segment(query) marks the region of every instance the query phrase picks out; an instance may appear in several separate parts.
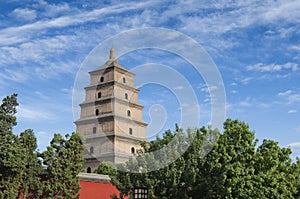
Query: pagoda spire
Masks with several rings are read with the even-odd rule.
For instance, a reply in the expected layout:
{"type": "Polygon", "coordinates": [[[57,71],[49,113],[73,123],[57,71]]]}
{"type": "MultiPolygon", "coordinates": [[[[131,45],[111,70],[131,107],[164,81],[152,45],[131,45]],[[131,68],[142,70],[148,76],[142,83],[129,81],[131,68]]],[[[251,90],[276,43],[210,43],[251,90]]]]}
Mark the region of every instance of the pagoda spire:
{"type": "Polygon", "coordinates": [[[115,60],[115,53],[114,48],[111,48],[110,50],[110,54],[109,59],[114,60],[115,60]]]}

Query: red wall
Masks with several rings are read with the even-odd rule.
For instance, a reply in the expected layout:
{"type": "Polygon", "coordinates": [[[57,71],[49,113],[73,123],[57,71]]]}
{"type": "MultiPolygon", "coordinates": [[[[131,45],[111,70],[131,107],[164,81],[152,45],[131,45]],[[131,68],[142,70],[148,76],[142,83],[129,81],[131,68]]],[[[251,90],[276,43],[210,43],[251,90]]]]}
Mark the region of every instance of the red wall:
{"type": "Polygon", "coordinates": [[[80,199],[110,199],[112,194],[117,194],[115,195],[119,196],[119,192],[116,187],[109,183],[102,182],[98,182],[82,181],[81,179],[80,183],[81,189],[79,193],[80,193],[80,199]]]}

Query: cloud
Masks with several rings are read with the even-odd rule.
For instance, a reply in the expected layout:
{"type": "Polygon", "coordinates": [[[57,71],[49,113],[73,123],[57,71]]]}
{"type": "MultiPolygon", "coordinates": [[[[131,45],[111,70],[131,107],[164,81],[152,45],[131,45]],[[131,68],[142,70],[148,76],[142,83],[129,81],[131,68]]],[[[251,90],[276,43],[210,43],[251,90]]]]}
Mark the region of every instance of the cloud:
{"type": "Polygon", "coordinates": [[[17,8],[10,14],[14,17],[19,20],[23,20],[30,21],[36,19],[37,15],[36,16],[36,12],[35,10],[31,10],[27,8],[23,9],[21,8],[17,8]]]}
{"type": "Polygon", "coordinates": [[[300,157],[300,142],[294,142],[289,144],[288,143],[287,147],[291,148],[292,152],[292,156],[295,157],[300,157]]]}
{"type": "Polygon", "coordinates": [[[200,85],[200,91],[204,92],[209,93],[218,89],[218,86],[214,85],[210,85],[204,84],[202,85],[200,85]]]}
{"type": "Polygon", "coordinates": [[[72,10],[70,6],[68,5],[70,4],[64,3],[66,2],[59,4],[48,4],[47,2],[43,2],[42,8],[43,7],[45,8],[45,12],[43,14],[48,17],[53,17],[63,13],[68,13],[72,10]]]}
{"type": "Polygon", "coordinates": [[[247,66],[246,69],[249,71],[268,72],[278,72],[284,69],[294,71],[298,70],[298,64],[294,63],[292,63],[288,62],[288,63],[280,65],[278,64],[271,64],[267,65],[260,63],[259,63],[252,65],[247,66]]]}
{"type": "Polygon", "coordinates": [[[273,4],[274,6],[265,13],[264,12],[264,16],[268,21],[279,20],[283,20],[291,22],[295,22],[299,20],[300,17],[299,12],[300,6],[300,2],[296,0],[288,1],[284,1],[280,0],[282,1],[278,1],[278,3],[273,4]]]}
{"type": "Polygon", "coordinates": [[[291,50],[300,51],[300,45],[292,45],[288,48],[291,50]]]}
{"type": "Polygon", "coordinates": [[[185,88],[182,86],[177,86],[172,89],[177,90],[181,90],[185,88]]]}
{"type": "Polygon", "coordinates": [[[232,112],[235,116],[237,112],[242,113],[249,113],[249,110],[254,108],[265,109],[269,109],[274,106],[277,106],[277,102],[273,102],[265,103],[267,102],[258,101],[257,99],[249,97],[244,98],[246,99],[241,100],[237,100],[233,102],[227,102],[226,105],[227,112],[232,112]]]}
{"type": "MultiPolygon", "coordinates": [[[[79,63],[75,61],[69,61],[61,62],[63,61],[55,62],[56,61],[50,62],[45,60],[45,64],[44,62],[43,65],[34,65],[36,66],[29,65],[24,67],[26,68],[6,69],[2,69],[0,76],[1,79],[15,82],[19,82],[23,83],[33,78],[33,76],[35,80],[36,78],[45,80],[57,77],[58,75],[65,74],[72,74],[76,73],[79,66],[79,63]]],[[[6,84],[5,80],[3,83],[6,84]]]]}
{"type": "Polygon", "coordinates": [[[37,136],[49,136],[49,133],[43,131],[39,131],[38,133],[37,131],[37,136]]]}
{"type": "Polygon", "coordinates": [[[284,92],[280,92],[279,91],[278,96],[280,96],[287,100],[287,104],[291,104],[293,103],[300,102],[300,93],[294,92],[296,91],[288,90],[284,92]]]}
{"type": "Polygon", "coordinates": [[[51,114],[46,112],[39,108],[26,106],[24,105],[19,105],[19,107],[17,109],[17,117],[20,118],[28,120],[51,120],[55,118],[54,115],[51,114]]]}
{"type": "MultiPolygon", "coordinates": [[[[169,20],[169,17],[178,16],[181,22],[178,26],[181,31],[187,31],[191,34],[196,35],[199,40],[211,47],[210,50],[214,51],[218,49],[227,49],[232,47],[241,45],[237,39],[223,38],[224,34],[233,33],[241,34],[241,30],[248,29],[258,26],[273,25],[280,21],[282,30],[286,30],[291,23],[298,23],[300,15],[296,10],[300,8],[299,1],[293,1],[287,2],[282,0],[280,1],[266,1],[262,2],[256,1],[227,1],[215,2],[207,1],[196,5],[194,1],[190,1],[183,5],[178,5],[170,6],[166,13],[162,12],[161,16],[163,16],[165,21],[169,20]],[[199,14],[199,10],[214,10],[208,14],[199,14]],[[292,12],[293,17],[289,16],[289,12],[292,12]]],[[[277,32],[273,36],[273,38],[279,37],[277,32]]],[[[296,29],[289,29],[293,32],[297,32],[297,26],[296,29]]]]}
{"type": "Polygon", "coordinates": [[[37,38],[33,40],[14,47],[9,46],[0,47],[0,77],[3,79],[9,80],[17,82],[23,82],[33,77],[41,79],[47,79],[55,77],[61,74],[74,74],[80,66],[80,56],[77,56],[76,48],[77,50],[79,48],[83,50],[86,49],[80,47],[82,41],[77,42],[78,38],[74,36],[70,35],[60,35],[47,38],[37,38]]]}
{"type": "Polygon", "coordinates": [[[48,96],[41,92],[37,91],[35,91],[34,94],[39,98],[43,100],[49,100],[49,96],[48,96]]]}
{"type": "Polygon", "coordinates": [[[300,142],[296,142],[288,144],[289,147],[295,148],[299,148],[300,146],[300,142]]]}
{"type": "Polygon", "coordinates": [[[291,94],[292,94],[292,90],[288,90],[284,92],[280,92],[279,91],[278,96],[287,96],[291,94]]]}
{"type": "Polygon", "coordinates": [[[242,79],[241,78],[241,83],[245,85],[249,83],[253,78],[251,77],[246,77],[242,79]]]}
{"type": "Polygon", "coordinates": [[[155,3],[150,2],[140,2],[138,3],[134,2],[131,3],[122,3],[103,8],[96,9],[87,11],[79,11],[75,14],[73,13],[55,18],[49,19],[42,19],[33,23],[26,24],[21,26],[11,27],[0,30],[0,45],[10,45],[17,44],[21,42],[25,42],[35,37],[39,31],[44,30],[56,28],[63,28],[72,26],[82,24],[89,22],[98,22],[102,20],[106,16],[116,14],[126,13],[130,11],[141,9],[153,4],[155,3]]]}
{"type": "Polygon", "coordinates": [[[0,48],[1,56],[0,65],[17,64],[23,64],[30,63],[35,62],[33,63],[43,64],[47,59],[51,58],[55,58],[55,55],[61,54],[70,51],[70,49],[75,48],[78,43],[74,43],[75,36],[69,35],[62,35],[64,34],[56,36],[43,38],[35,38],[34,40],[23,43],[19,45],[13,46],[5,46],[0,48]]]}
{"type": "Polygon", "coordinates": [[[293,159],[296,159],[296,157],[300,157],[300,142],[295,142],[288,144],[287,147],[291,148],[292,152],[291,156],[292,156],[293,159]]]}
{"type": "MultiPolygon", "coordinates": [[[[0,76],[3,80],[8,80],[18,82],[23,82],[28,80],[30,76],[29,75],[25,70],[25,69],[20,68],[22,69],[17,70],[7,69],[3,69],[3,71],[1,71],[0,76]]],[[[4,84],[6,83],[4,82],[3,82],[4,84]]]]}
{"type": "Polygon", "coordinates": [[[288,111],[289,114],[293,113],[297,113],[298,111],[293,109],[288,111]]]}
{"type": "Polygon", "coordinates": [[[239,106],[244,107],[248,107],[252,106],[252,102],[250,101],[252,101],[250,97],[247,97],[244,101],[240,101],[238,104],[239,106]]]}

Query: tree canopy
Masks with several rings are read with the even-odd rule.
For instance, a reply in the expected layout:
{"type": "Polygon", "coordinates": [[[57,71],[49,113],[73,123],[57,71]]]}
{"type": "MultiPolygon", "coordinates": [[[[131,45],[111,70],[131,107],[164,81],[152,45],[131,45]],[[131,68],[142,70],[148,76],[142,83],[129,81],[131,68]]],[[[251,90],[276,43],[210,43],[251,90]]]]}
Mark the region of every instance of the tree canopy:
{"type": "Polygon", "coordinates": [[[72,133],[71,136],[67,134],[64,139],[60,134],[55,134],[50,144],[47,148],[47,150],[42,153],[41,156],[43,158],[43,162],[46,167],[46,171],[47,175],[45,181],[44,180],[43,198],[77,198],[79,197],[78,193],[80,189],[79,182],[78,174],[83,169],[82,165],[84,160],[82,154],[83,148],[82,144],[82,140],[77,133],[72,133]]]}
{"type": "Polygon", "coordinates": [[[82,144],[82,140],[77,133],[68,134],[64,137],[56,133],[48,148],[40,154],[37,149],[37,140],[32,129],[28,129],[18,135],[13,133],[13,128],[17,123],[17,119],[15,115],[17,111],[16,108],[18,106],[16,93],[3,99],[0,108],[0,199],[15,198],[31,199],[38,198],[78,198],[79,184],[78,173],[82,170],[83,158],[81,154],[83,149],[82,144]]]}
{"type": "Polygon", "coordinates": [[[162,137],[148,143],[142,143],[143,151],[131,158],[128,162],[114,166],[110,164],[104,163],[100,164],[97,173],[103,172],[110,175],[111,181],[120,191],[119,199],[129,195],[132,197],[132,192],[135,187],[146,187],[149,191],[149,198],[172,198],[176,199],[203,198],[272,198],[297,198],[299,195],[299,161],[293,162],[290,157],[291,151],[289,148],[282,148],[274,140],[263,140],[262,144],[258,146],[258,142],[254,134],[246,123],[238,120],[227,119],[224,123],[224,131],[221,135],[216,129],[207,128],[203,127],[199,129],[190,129],[185,132],[176,126],[174,133],[169,130],[164,133],[162,137]],[[170,160],[170,155],[178,158],[165,167],[160,167],[161,162],[166,162],[170,160]],[[151,153],[161,149],[165,150],[162,156],[156,157],[157,153],[151,153]],[[181,153],[182,148],[187,148],[182,155],[176,156],[176,153],[181,153]],[[169,148],[167,147],[171,142],[173,147],[169,148]],[[140,172],[135,172],[138,167],[140,172]]]}

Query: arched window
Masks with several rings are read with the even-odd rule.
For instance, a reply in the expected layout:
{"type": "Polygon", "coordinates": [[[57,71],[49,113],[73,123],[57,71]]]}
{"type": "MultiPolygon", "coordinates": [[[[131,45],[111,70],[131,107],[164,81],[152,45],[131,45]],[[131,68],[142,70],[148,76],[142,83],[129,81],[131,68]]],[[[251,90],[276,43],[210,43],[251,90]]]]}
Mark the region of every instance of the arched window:
{"type": "Polygon", "coordinates": [[[103,75],[100,79],[100,82],[104,82],[104,78],[103,75]]]}
{"type": "Polygon", "coordinates": [[[102,95],[101,92],[98,92],[98,98],[101,98],[102,95]]]}
{"type": "Polygon", "coordinates": [[[134,154],[135,152],[135,148],[133,147],[131,147],[131,153],[134,154]]]}
{"type": "Polygon", "coordinates": [[[91,173],[91,168],[89,166],[87,169],[87,173],[91,173]]]}
{"type": "Polygon", "coordinates": [[[94,152],[94,147],[92,145],[90,148],[90,153],[93,154],[94,152]]]}
{"type": "Polygon", "coordinates": [[[97,108],[95,112],[96,116],[100,115],[99,114],[99,110],[97,108]]]}
{"type": "Polygon", "coordinates": [[[125,93],[125,99],[128,99],[128,95],[129,94],[125,93]]]}
{"type": "Polygon", "coordinates": [[[93,134],[96,134],[97,129],[95,128],[97,127],[93,127],[93,134]]]}
{"type": "Polygon", "coordinates": [[[132,128],[129,128],[129,134],[132,135],[132,128]]]}
{"type": "Polygon", "coordinates": [[[131,114],[130,110],[127,110],[127,116],[130,117],[131,115],[131,114]]]}
{"type": "Polygon", "coordinates": [[[123,79],[123,83],[126,83],[126,80],[124,76],[123,79]]]}

